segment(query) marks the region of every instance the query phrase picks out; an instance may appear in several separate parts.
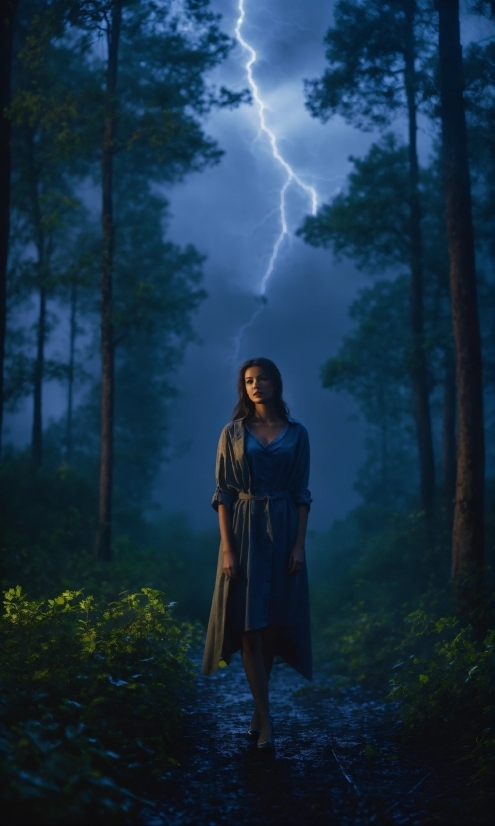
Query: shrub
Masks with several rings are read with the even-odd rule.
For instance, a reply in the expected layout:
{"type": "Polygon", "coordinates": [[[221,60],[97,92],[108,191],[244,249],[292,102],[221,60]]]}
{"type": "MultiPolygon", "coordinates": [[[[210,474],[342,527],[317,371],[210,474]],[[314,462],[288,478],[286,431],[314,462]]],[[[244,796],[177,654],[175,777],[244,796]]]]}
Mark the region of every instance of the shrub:
{"type": "MultiPolygon", "coordinates": [[[[316,660],[332,673],[335,687],[344,687],[351,682],[389,694],[399,719],[401,736],[425,739],[448,750],[450,757],[469,763],[471,777],[486,788],[492,779],[495,738],[493,732],[493,657],[494,631],[489,632],[482,643],[466,620],[464,625],[449,615],[453,609],[448,570],[450,551],[449,531],[440,524],[433,537],[421,514],[381,514],[359,506],[332,529],[316,546],[318,577],[312,594],[316,660]]],[[[487,600],[479,606],[473,625],[492,625],[491,601],[487,600]]],[[[487,519],[487,536],[493,536],[493,524],[487,519]]]]}
{"type": "Polygon", "coordinates": [[[30,601],[19,586],[5,592],[5,612],[0,623],[0,682],[2,693],[0,749],[4,754],[3,779],[5,794],[4,823],[85,823],[94,818],[110,823],[125,821],[137,801],[136,789],[145,788],[150,777],[175,761],[174,752],[180,717],[181,697],[192,675],[187,646],[160,591],[144,588],[138,593],[122,595],[117,601],[99,608],[91,596],[84,597],[81,591],[67,591],[48,601],[30,601]]]}
{"type": "Polygon", "coordinates": [[[474,780],[486,783],[493,781],[494,737],[494,656],[495,630],[489,630],[483,642],[478,641],[471,626],[460,627],[457,618],[447,617],[432,621],[423,611],[415,611],[409,618],[414,636],[429,639],[428,651],[421,656],[415,656],[402,664],[406,667],[391,680],[391,698],[400,701],[400,715],[404,729],[409,735],[455,744],[463,759],[472,762],[474,780]]]}

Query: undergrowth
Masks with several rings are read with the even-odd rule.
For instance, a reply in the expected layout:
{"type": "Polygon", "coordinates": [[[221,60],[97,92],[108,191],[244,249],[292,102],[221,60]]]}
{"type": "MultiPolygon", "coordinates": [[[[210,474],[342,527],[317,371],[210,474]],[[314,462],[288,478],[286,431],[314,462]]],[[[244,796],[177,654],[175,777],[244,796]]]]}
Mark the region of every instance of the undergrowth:
{"type": "Polygon", "coordinates": [[[5,592],[5,611],[0,623],[0,749],[2,753],[3,823],[81,824],[90,822],[127,823],[151,781],[175,763],[183,694],[192,678],[191,663],[187,656],[187,641],[160,592],[146,588],[102,606],[80,591],[68,591],[46,601],[30,600],[19,585],[5,592]]]}
{"type": "MultiPolygon", "coordinates": [[[[449,586],[449,532],[437,529],[434,542],[422,515],[381,514],[362,507],[357,509],[313,545],[313,567],[318,567],[319,576],[313,594],[315,653],[318,664],[330,672],[337,691],[356,683],[388,696],[396,720],[399,737],[422,743],[467,766],[471,780],[481,789],[492,788],[494,779],[494,642],[493,619],[488,597],[485,605],[480,605],[476,617],[459,619],[455,615],[449,586]]],[[[488,545],[492,544],[493,522],[488,521],[488,545]]]]}

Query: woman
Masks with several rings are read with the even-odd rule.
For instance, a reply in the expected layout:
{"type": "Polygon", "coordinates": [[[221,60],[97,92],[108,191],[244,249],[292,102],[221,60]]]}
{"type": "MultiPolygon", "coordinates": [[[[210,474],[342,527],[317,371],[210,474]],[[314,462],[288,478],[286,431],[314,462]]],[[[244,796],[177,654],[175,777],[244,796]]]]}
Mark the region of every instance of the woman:
{"type": "Polygon", "coordinates": [[[278,655],[308,679],[312,677],[308,585],[305,561],[305,539],[311,496],[307,488],[309,475],[309,443],[306,429],[291,417],[282,396],[282,378],[276,365],[266,357],[247,360],[241,367],[238,382],[239,400],[233,414],[233,421],[222,430],[217,454],[216,471],[217,488],[211,504],[218,512],[221,539],[217,575],[203,661],[203,674],[213,674],[222,659],[229,664],[232,653],[240,649],[245,670],[254,701],[254,713],[247,736],[258,739],[258,749],[273,749],[273,728],[270,715],[268,685],[274,655],[278,655]]]}

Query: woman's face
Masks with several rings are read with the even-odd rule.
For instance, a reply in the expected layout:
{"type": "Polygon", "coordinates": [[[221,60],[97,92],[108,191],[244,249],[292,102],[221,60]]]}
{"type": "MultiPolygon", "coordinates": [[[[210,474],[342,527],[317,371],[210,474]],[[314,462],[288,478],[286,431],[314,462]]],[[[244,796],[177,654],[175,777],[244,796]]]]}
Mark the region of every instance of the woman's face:
{"type": "Polygon", "coordinates": [[[246,369],[244,376],[244,382],[249,399],[256,404],[264,404],[272,400],[274,395],[274,389],[272,381],[260,366],[254,366],[246,369]]]}

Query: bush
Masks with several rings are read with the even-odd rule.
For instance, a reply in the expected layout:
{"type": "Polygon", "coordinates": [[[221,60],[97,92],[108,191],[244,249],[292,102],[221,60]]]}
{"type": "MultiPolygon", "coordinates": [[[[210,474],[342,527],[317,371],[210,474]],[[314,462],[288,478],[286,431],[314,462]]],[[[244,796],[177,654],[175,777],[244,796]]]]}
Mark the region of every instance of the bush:
{"type": "Polygon", "coordinates": [[[489,630],[483,642],[478,641],[471,626],[460,627],[457,618],[447,617],[433,621],[421,610],[409,616],[413,636],[428,640],[427,651],[421,656],[413,656],[398,666],[402,668],[391,681],[390,699],[400,700],[400,716],[404,730],[410,735],[434,741],[453,744],[464,759],[473,765],[473,780],[493,784],[495,741],[493,729],[494,720],[495,630],[489,630]]]}
{"type": "MultiPolygon", "coordinates": [[[[453,611],[449,582],[450,539],[448,531],[440,525],[434,539],[421,514],[384,514],[362,505],[336,525],[325,537],[313,542],[313,566],[318,568],[318,578],[312,594],[316,661],[332,673],[335,687],[344,688],[352,682],[387,694],[395,703],[402,737],[427,739],[449,750],[450,756],[469,763],[472,778],[485,787],[493,778],[493,688],[494,684],[493,657],[494,631],[489,631],[482,643],[466,620],[463,626],[450,615],[453,611]]],[[[479,605],[474,624],[492,625],[490,604],[479,605]]],[[[492,536],[493,525],[487,519],[487,535],[492,536]]]]}
{"type": "Polygon", "coordinates": [[[30,601],[19,586],[5,592],[5,613],[0,623],[0,682],[2,695],[0,749],[3,753],[4,823],[87,823],[91,818],[109,823],[125,821],[138,800],[135,789],[146,788],[150,777],[174,761],[182,695],[193,674],[184,639],[159,591],[145,588],[100,608],[91,596],[84,597],[81,591],[67,591],[48,601],[30,601]]]}

